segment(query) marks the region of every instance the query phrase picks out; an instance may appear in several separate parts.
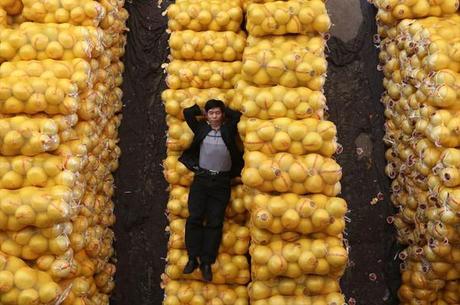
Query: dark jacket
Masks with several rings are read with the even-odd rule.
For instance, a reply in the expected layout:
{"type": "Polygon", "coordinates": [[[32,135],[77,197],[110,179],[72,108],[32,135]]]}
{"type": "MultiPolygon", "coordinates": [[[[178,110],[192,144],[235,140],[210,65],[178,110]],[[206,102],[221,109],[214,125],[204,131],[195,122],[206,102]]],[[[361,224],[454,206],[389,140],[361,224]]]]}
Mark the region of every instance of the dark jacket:
{"type": "MultiPolygon", "coordinates": [[[[194,136],[191,146],[186,150],[183,153],[179,159],[189,170],[195,171],[199,166],[199,159],[200,147],[203,140],[212,129],[206,121],[198,121],[196,117],[202,115],[202,113],[198,105],[195,104],[194,106],[184,109],[183,114],[188,125],[193,132],[194,136]]],[[[225,114],[225,119],[221,127],[221,132],[222,138],[230,153],[232,164],[230,174],[232,178],[240,175],[243,167],[243,160],[242,153],[239,149],[236,143],[236,137],[238,132],[237,125],[240,119],[241,113],[238,112],[226,107],[224,112],[225,114]]]]}

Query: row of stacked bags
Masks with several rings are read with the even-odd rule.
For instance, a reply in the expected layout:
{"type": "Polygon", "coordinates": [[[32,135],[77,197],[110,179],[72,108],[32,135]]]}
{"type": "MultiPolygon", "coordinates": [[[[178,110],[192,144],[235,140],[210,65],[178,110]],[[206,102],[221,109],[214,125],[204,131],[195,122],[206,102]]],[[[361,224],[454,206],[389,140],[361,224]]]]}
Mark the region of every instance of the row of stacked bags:
{"type": "Polygon", "coordinates": [[[236,85],[233,102],[243,115],[237,127],[243,143],[245,164],[242,173],[244,188],[243,202],[249,213],[251,272],[251,282],[248,287],[250,302],[256,305],[286,305],[295,304],[336,305],[346,303],[339,284],[348,261],[348,251],[344,244],[343,234],[345,227],[346,202],[340,197],[342,169],[333,157],[341,148],[337,141],[337,130],[333,122],[327,120],[327,108],[323,88],[326,79],[327,65],[325,50],[331,22],[323,0],[299,1],[245,1],[247,44],[242,57],[242,76],[236,85]]]}
{"type": "Polygon", "coordinates": [[[166,133],[167,156],[163,163],[165,180],[169,183],[169,199],[166,209],[169,224],[166,229],[169,236],[165,272],[162,276],[162,283],[165,293],[163,304],[168,305],[211,304],[249,305],[247,286],[250,280],[250,270],[248,256],[250,237],[247,221],[247,212],[243,203],[244,191],[242,184],[232,186],[231,197],[226,210],[221,243],[215,264],[212,265],[212,282],[205,282],[199,270],[187,275],[182,273],[188,259],[184,241],[186,220],[188,216],[188,195],[194,174],[177,159],[191,144],[194,135],[183,118],[183,110],[196,104],[203,110],[206,102],[211,99],[220,99],[228,106],[234,109],[233,102],[236,82],[241,78],[241,61],[246,43],[246,35],[241,29],[243,18],[243,8],[240,0],[223,1],[219,0],[179,0],[167,7],[170,55],[169,62],[165,66],[167,90],[163,91],[162,98],[165,109],[168,129],[166,133]]]}
{"type": "Polygon", "coordinates": [[[111,228],[115,220],[112,198],[114,188],[112,172],[117,169],[120,153],[117,130],[121,121],[122,93],[120,86],[122,82],[125,22],[128,16],[122,0],[83,0],[79,1],[49,0],[1,0],[0,5],[0,304],[23,305],[35,304],[96,305],[109,304],[110,294],[114,287],[115,259],[112,245],[114,234],[111,228]]]}
{"type": "Polygon", "coordinates": [[[440,1],[401,1],[373,0],[374,5],[378,8],[377,19],[379,31],[376,41],[380,46],[379,69],[383,71],[385,91],[381,100],[385,108],[386,122],[385,126],[386,134],[384,140],[389,147],[386,154],[387,162],[386,173],[392,180],[392,201],[398,213],[388,220],[396,225],[398,242],[405,247],[400,253],[402,283],[398,293],[401,304],[447,305],[460,303],[460,250],[458,228],[460,221],[458,212],[460,177],[459,97],[458,92],[460,65],[459,51],[460,41],[460,30],[459,1],[444,0],[440,1]]]}

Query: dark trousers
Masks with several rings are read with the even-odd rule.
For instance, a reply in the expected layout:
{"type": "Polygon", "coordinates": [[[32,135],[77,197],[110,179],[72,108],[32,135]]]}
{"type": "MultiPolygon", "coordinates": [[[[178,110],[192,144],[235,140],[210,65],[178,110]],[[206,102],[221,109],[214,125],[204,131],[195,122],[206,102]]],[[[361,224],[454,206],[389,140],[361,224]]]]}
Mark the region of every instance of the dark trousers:
{"type": "Polygon", "coordinates": [[[185,243],[189,257],[200,258],[201,263],[206,263],[213,264],[216,259],[222,236],[222,230],[226,207],[230,199],[231,192],[230,179],[229,175],[224,174],[214,175],[213,176],[202,172],[196,172],[194,180],[191,186],[188,201],[189,216],[186,222],[185,235],[185,243]]]}

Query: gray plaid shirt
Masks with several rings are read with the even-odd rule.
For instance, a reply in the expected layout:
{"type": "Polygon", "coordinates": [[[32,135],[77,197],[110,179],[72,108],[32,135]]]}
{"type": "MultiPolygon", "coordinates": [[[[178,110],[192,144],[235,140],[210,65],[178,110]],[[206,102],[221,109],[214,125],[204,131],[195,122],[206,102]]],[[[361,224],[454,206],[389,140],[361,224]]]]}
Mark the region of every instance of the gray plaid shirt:
{"type": "Polygon", "coordinates": [[[225,143],[222,138],[220,130],[211,130],[202,142],[200,147],[199,166],[204,169],[218,171],[230,171],[232,163],[230,153],[225,143]]]}

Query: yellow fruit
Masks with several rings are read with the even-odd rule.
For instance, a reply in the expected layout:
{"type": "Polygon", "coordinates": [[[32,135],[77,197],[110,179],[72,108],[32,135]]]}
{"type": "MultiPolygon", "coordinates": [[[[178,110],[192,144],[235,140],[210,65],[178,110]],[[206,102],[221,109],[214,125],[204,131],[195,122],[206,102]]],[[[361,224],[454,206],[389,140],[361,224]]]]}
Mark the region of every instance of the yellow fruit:
{"type": "Polygon", "coordinates": [[[300,221],[300,217],[298,213],[294,210],[292,209],[288,209],[281,217],[281,222],[284,228],[285,228],[288,230],[294,230],[298,226],[300,221]]]}
{"type": "Polygon", "coordinates": [[[283,257],[278,255],[274,255],[268,260],[267,265],[267,266],[269,270],[272,274],[279,275],[283,274],[287,269],[287,263],[283,257]]]}
{"type": "Polygon", "coordinates": [[[316,151],[320,149],[323,144],[323,140],[318,132],[310,132],[303,138],[302,143],[304,147],[307,151],[316,151]]]}
{"type": "Polygon", "coordinates": [[[275,178],[272,183],[273,183],[273,188],[278,192],[288,192],[291,187],[292,187],[292,183],[290,178],[288,174],[284,172],[283,172],[275,178]]]}
{"type": "Polygon", "coordinates": [[[302,141],[306,135],[306,130],[307,130],[306,126],[300,123],[294,122],[288,127],[288,133],[291,138],[295,141],[302,141]]]}
{"type": "Polygon", "coordinates": [[[276,10],[274,13],[274,19],[276,20],[277,24],[283,25],[289,22],[290,17],[288,13],[288,12],[281,10],[276,10]]]}
{"type": "Polygon", "coordinates": [[[253,168],[245,168],[242,173],[242,179],[245,184],[249,186],[255,187],[258,186],[263,183],[263,179],[260,175],[257,169],[253,168]]]}
{"type": "Polygon", "coordinates": [[[274,139],[276,131],[275,128],[275,126],[271,124],[267,124],[260,126],[257,130],[257,134],[260,138],[261,140],[266,141],[272,141],[272,139],[274,139]]]}
{"type": "Polygon", "coordinates": [[[30,305],[37,304],[39,301],[39,297],[38,292],[34,289],[25,289],[19,293],[18,300],[17,298],[18,305],[30,305]]]}
{"type": "Polygon", "coordinates": [[[294,162],[289,168],[289,169],[288,173],[290,178],[295,182],[299,182],[301,183],[305,181],[307,177],[308,173],[308,172],[304,166],[299,162],[294,162]]]}
{"type": "Polygon", "coordinates": [[[318,261],[314,255],[309,251],[306,251],[301,253],[298,263],[299,263],[299,267],[305,272],[312,272],[316,267],[318,263],[318,261]]]}
{"type": "Polygon", "coordinates": [[[270,200],[268,204],[268,208],[270,212],[273,216],[278,217],[282,216],[285,212],[287,208],[286,203],[279,197],[272,197],[274,198],[270,198],[270,200]]]}
{"type": "Polygon", "coordinates": [[[270,249],[271,248],[269,248],[265,246],[258,246],[252,253],[251,257],[256,264],[263,265],[267,263],[270,258],[272,253],[270,249]]]}
{"type": "Polygon", "coordinates": [[[34,287],[36,284],[37,280],[37,276],[36,271],[28,267],[24,267],[17,270],[14,275],[14,280],[15,286],[22,290],[23,290],[34,287]]]}
{"type": "Polygon", "coordinates": [[[315,227],[324,227],[331,223],[331,218],[329,214],[326,210],[322,209],[318,209],[316,210],[315,210],[312,216],[312,222],[315,227]]]}
{"type": "Polygon", "coordinates": [[[0,271],[0,292],[3,293],[1,294],[6,293],[12,289],[14,285],[14,275],[10,271],[2,270],[4,271],[0,271]]]}
{"type": "Polygon", "coordinates": [[[323,14],[316,17],[313,23],[313,28],[317,31],[321,33],[325,33],[330,30],[329,29],[331,25],[331,22],[329,17],[327,14],[323,14]]]}
{"type": "Polygon", "coordinates": [[[291,139],[288,133],[282,132],[277,132],[273,138],[272,142],[274,147],[277,151],[284,151],[288,150],[290,145],[291,145],[291,139]]]}
{"type": "Polygon", "coordinates": [[[346,203],[343,199],[339,198],[331,198],[330,202],[326,208],[329,213],[334,217],[337,218],[343,217],[347,211],[347,205],[346,203]]]}
{"type": "Polygon", "coordinates": [[[272,216],[268,211],[261,209],[254,213],[252,217],[254,224],[255,225],[260,228],[269,228],[273,220],[272,216]]]}
{"type": "Polygon", "coordinates": [[[6,60],[11,60],[13,57],[14,59],[15,53],[16,53],[14,48],[7,42],[0,42],[0,58],[6,60]]]}
{"type": "Polygon", "coordinates": [[[340,166],[335,162],[331,160],[326,160],[324,164],[322,165],[321,170],[321,176],[324,181],[329,184],[333,184],[339,181],[342,175],[342,172],[340,166]]]}
{"type": "Polygon", "coordinates": [[[314,20],[315,14],[313,10],[309,7],[305,6],[306,7],[301,8],[298,15],[299,19],[302,24],[309,24],[314,20]]]}
{"type": "Polygon", "coordinates": [[[4,303],[14,304],[17,303],[18,295],[19,297],[20,290],[16,288],[13,288],[13,289],[6,293],[1,296],[1,301],[4,303]]]}
{"type": "Polygon", "coordinates": [[[35,221],[36,216],[35,212],[31,207],[26,205],[22,205],[17,208],[15,214],[16,219],[20,225],[26,225],[33,224],[35,221]]]}
{"type": "Polygon", "coordinates": [[[346,251],[347,250],[342,247],[333,247],[329,249],[328,250],[327,256],[326,258],[329,264],[333,266],[342,266],[346,265],[348,259],[348,255],[346,251]]]}

